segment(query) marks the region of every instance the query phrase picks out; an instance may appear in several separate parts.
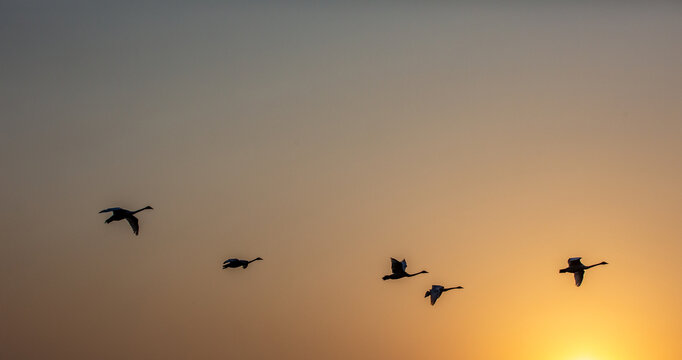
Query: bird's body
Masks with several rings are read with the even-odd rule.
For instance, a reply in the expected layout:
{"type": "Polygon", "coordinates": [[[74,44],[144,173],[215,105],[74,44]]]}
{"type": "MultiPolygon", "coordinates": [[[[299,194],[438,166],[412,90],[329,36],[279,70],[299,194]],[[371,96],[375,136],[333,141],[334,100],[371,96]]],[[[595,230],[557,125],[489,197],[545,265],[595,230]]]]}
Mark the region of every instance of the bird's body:
{"type": "Polygon", "coordinates": [[[262,258],[258,257],[250,261],[246,260],[241,260],[236,258],[232,258],[227,260],[223,262],[223,266],[222,267],[223,269],[230,268],[236,268],[241,267],[245,269],[247,268],[250,263],[259,260],[263,260],[262,258]]]}
{"type": "Polygon", "coordinates": [[[583,280],[585,270],[600,265],[604,265],[609,263],[603,262],[593,265],[587,266],[581,263],[581,257],[568,258],[568,267],[560,270],[559,273],[573,273],[575,281],[576,286],[579,287],[583,280]]]}
{"type": "Polygon", "coordinates": [[[444,288],[443,286],[439,285],[432,285],[431,289],[426,291],[425,297],[431,297],[430,301],[433,306],[437,300],[441,295],[444,292],[455,289],[461,289],[464,287],[460,286],[449,288],[444,288]]]}
{"type": "Polygon", "coordinates": [[[112,212],[112,215],[104,222],[108,224],[113,221],[118,221],[126,219],[130,225],[135,235],[138,235],[139,231],[138,219],[133,215],[144,210],[149,209],[153,209],[150,205],[135,211],[126,210],[119,207],[104,209],[98,213],[112,212]]]}
{"type": "Polygon", "coordinates": [[[383,280],[394,279],[400,279],[406,277],[411,277],[420,274],[424,273],[428,273],[427,271],[423,270],[417,273],[412,274],[408,274],[406,271],[407,264],[405,258],[400,262],[393,258],[391,258],[391,264],[392,274],[386,275],[382,278],[383,280]]]}

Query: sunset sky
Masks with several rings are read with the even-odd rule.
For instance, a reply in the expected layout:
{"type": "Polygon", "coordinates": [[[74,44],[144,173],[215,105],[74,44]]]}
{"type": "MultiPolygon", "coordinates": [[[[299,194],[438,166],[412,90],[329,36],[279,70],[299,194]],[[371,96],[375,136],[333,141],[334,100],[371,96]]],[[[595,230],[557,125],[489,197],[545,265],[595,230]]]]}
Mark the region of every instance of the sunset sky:
{"type": "Polygon", "coordinates": [[[0,221],[0,359],[299,359],[598,360],[680,360],[682,351],[682,2],[550,1],[479,2],[471,1],[32,1],[0,0],[0,221]],[[140,234],[136,238],[125,221],[105,224],[101,209],[117,206],[135,210],[147,205],[155,208],[140,214],[140,234]],[[572,256],[582,256],[584,264],[610,263],[587,271],[581,288],[575,287],[572,275],[558,272],[572,256]],[[390,270],[390,257],[408,260],[408,271],[429,270],[428,274],[400,280],[381,281],[390,270]],[[423,296],[433,283],[465,288],[444,294],[432,308],[423,296]],[[265,258],[246,269],[220,269],[223,259],[250,258],[265,258]]]}

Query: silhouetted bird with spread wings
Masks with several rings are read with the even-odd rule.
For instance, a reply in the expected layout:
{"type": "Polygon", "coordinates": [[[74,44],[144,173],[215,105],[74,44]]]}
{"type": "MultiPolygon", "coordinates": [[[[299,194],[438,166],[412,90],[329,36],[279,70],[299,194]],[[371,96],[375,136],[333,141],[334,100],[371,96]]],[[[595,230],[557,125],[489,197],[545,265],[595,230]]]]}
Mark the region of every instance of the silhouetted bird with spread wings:
{"type": "Polygon", "coordinates": [[[441,295],[444,292],[455,289],[463,289],[463,287],[461,286],[446,288],[440,285],[432,285],[431,289],[426,291],[425,298],[430,296],[431,305],[434,305],[437,300],[441,295]]]}
{"type": "Polygon", "coordinates": [[[424,273],[428,273],[427,271],[423,270],[417,273],[412,274],[408,274],[406,271],[407,264],[405,258],[400,262],[395,259],[396,258],[391,258],[391,264],[392,274],[387,275],[382,278],[383,280],[394,279],[400,279],[406,277],[410,277],[418,275],[424,273]]]}
{"type": "Polygon", "coordinates": [[[135,211],[131,211],[124,209],[118,207],[105,209],[99,212],[100,213],[110,212],[114,213],[104,222],[108,224],[113,221],[117,221],[121,220],[126,219],[130,225],[135,235],[138,235],[139,231],[138,219],[133,215],[144,210],[149,209],[153,209],[150,205],[143,208],[135,211]]]}
{"type": "Polygon", "coordinates": [[[594,265],[586,266],[581,263],[581,257],[575,257],[573,258],[569,258],[568,261],[569,266],[559,271],[561,273],[566,273],[566,272],[574,274],[575,282],[576,286],[579,287],[583,281],[584,271],[588,269],[596,266],[608,264],[607,262],[602,262],[594,265]]]}

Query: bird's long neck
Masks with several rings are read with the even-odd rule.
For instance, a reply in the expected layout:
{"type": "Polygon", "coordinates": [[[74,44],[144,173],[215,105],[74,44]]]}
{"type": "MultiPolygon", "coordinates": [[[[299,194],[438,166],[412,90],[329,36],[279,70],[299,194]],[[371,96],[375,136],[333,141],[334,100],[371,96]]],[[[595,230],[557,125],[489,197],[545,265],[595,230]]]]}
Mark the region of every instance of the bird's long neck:
{"type": "Polygon", "coordinates": [[[260,258],[256,258],[247,262],[250,263],[251,263],[258,260],[263,260],[260,258]]]}
{"type": "Polygon", "coordinates": [[[147,209],[151,209],[151,207],[150,206],[146,206],[146,207],[139,209],[131,213],[134,214],[135,214],[142,211],[147,209]]]}
{"type": "Polygon", "coordinates": [[[585,269],[588,269],[596,266],[608,264],[604,262],[601,263],[595,264],[588,266],[585,267],[585,269]]]}
{"type": "Polygon", "coordinates": [[[417,273],[412,274],[408,274],[405,276],[410,277],[414,276],[424,273],[425,273],[427,272],[423,270],[417,273]]]}
{"type": "Polygon", "coordinates": [[[451,290],[456,289],[462,289],[462,287],[461,286],[457,286],[457,287],[446,288],[441,291],[444,291],[442,292],[451,290]]]}

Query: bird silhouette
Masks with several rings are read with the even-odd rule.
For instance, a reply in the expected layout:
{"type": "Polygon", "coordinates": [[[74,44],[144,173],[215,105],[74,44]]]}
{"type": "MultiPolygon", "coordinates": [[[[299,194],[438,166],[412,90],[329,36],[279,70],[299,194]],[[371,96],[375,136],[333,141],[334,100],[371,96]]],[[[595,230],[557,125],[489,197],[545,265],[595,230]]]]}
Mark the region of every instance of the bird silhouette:
{"type": "Polygon", "coordinates": [[[581,257],[576,257],[570,258],[568,260],[569,267],[559,270],[560,273],[566,273],[566,272],[574,274],[575,282],[576,286],[579,287],[583,280],[584,275],[584,271],[595,266],[604,265],[608,264],[607,262],[603,262],[593,265],[587,266],[581,263],[581,257]]]}
{"type": "Polygon", "coordinates": [[[461,286],[446,288],[440,285],[432,285],[431,289],[426,291],[425,298],[430,296],[431,305],[434,305],[437,300],[441,295],[444,292],[455,289],[463,289],[463,287],[461,286]]]}
{"type": "Polygon", "coordinates": [[[407,264],[405,258],[400,262],[393,258],[391,258],[391,264],[392,274],[386,275],[382,278],[383,280],[394,279],[400,279],[406,277],[410,277],[424,273],[428,273],[427,271],[423,270],[417,273],[412,274],[408,274],[406,271],[407,264]]]}
{"type": "Polygon", "coordinates": [[[113,221],[117,221],[121,220],[126,219],[130,225],[135,235],[138,235],[139,231],[138,219],[133,215],[144,210],[149,209],[153,209],[150,205],[135,211],[131,211],[118,207],[105,209],[100,211],[99,213],[112,212],[113,214],[104,222],[108,224],[113,221]]]}
{"type": "Polygon", "coordinates": [[[224,269],[229,268],[235,268],[242,267],[246,269],[250,263],[259,260],[263,260],[262,258],[258,257],[250,261],[233,258],[227,260],[223,262],[222,268],[224,269]]]}

